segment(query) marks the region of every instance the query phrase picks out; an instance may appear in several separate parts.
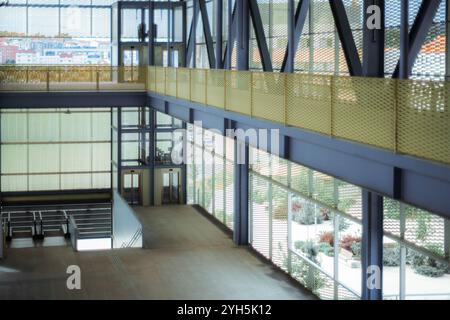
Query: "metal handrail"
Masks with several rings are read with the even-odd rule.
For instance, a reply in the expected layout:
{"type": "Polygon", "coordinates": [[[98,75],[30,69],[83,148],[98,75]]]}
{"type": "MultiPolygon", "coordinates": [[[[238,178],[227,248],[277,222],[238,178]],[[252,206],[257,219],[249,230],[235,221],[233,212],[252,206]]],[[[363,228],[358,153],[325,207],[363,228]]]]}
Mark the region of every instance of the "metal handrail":
{"type": "Polygon", "coordinates": [[[68,217],[69,223],[69,232],[72,245],[73,249],[76,251],[78,251],[78,245],[79,231],[75,220],[73,215],[71,215],[68,217]]]}

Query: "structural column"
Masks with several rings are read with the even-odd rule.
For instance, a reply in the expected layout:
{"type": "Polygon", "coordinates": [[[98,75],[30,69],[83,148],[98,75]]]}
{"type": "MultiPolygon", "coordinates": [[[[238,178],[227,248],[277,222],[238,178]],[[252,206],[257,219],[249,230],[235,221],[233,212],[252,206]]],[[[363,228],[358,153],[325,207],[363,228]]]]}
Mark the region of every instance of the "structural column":
{"type": "Polygon", "coordinates": [[[363,48],[364,52],[363,57],[363,75],[369,77],[384,77],[384,58],[385,36],[385,0],[364,0],[363,40],[363,48]]]}
{"type": "Polygon", "coordinates": [[[450,81],[450,0],[446,0],[446,49],[446,81],[450,81]]]}
{"type": "Polygon", "coordinates": [[[236,3],[238,24],[237,22],[237,70],[249,70],[249,29],[250,25],[249,20],[249,6],[247,1],[237,1],[236,3]]]}
{"type": "Polygon", "coordinates": [[[234,157],[235,162],[234,183],[234,227],[233,240],[236,245],[249,245],[249,237],[248,233],[249,227],[249,217],[248,213],[249,195],[249,147],[245,141],[236,140],[235,145],[235,153],[234,157]]]}
{"type": "Polygon", "coordinates": [[[367,190],[363,190],[362,194],[363,208],[363,219],[362,217],[363,232],[361,252],[362,266],[362,299],[367,300],[382,300],[382,279],[383,257],[383,196],[367,190]]]}
{"type": "Polygon", "coordinates": [[[216,36],[216,52],[215,57],[216,55],[216,64],[215,68],[217,69],[221,69],[222,67],[222,62],[223,38],[223,13],[224,15],[223,8],[223,1],[221,0],[215,2],[216,8],[216,26],[215,30],[216,36]]]}

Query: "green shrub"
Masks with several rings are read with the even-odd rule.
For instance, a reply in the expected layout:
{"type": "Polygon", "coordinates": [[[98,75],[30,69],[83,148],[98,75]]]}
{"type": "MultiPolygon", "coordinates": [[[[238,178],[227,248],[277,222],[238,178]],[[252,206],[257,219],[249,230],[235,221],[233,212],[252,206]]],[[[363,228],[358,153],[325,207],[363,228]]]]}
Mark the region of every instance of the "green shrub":
{"type": "Polygon", "coordinates": [[[361,255],[361,242],[356,242],[351,245],[351,250],[353,253],[355,257],[359,257],[360,259],[361,255]]]}
{"type": "Polygon", "coordinates": [[[315,210],[314,204],[308,203],[309,204],[305,204],[303,208],[298,212],[293,215],[293,220],[303,225],[314,225],[317,221],[317,224],[321,224],[323,221],[323,217],[319,214],[316,215],[315,210]]]}
{"type": "Polygon", "coordinates": [[[396,247],[392,248],[393,247],[384,247],[383,252],[383,264],[384,266],[395,267],[400,265],[400,248],[396,247]]]}
{"type": "Polygon", "coordinates": [[[318,251],[321,252],[327,256],[332,257],[334,257],[334,247],[332,247],[329,243],[323,242],[321,243],[320,243],[318,247],[318,251]]]}
{"type": "Polygon", "coordinates": [[[440,268],[427,265],[419,265],[421,266],[416,266],[414,269],[417,274],[419,274],[430,277],[437,278],[442,276],[446,273],[445,272],[444,270],[440,268]]]}

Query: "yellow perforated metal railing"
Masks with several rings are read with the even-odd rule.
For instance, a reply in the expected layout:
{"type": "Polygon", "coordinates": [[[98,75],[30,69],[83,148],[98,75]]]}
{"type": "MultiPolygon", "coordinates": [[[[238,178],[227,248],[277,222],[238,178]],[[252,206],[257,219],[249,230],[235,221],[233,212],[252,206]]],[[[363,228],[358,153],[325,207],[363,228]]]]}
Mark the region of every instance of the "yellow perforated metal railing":
{"type": "MultiPolygon", "coordinates": [[[[156,92],[251,116],[336,137],[382,148],[398,153],[450,164],[450,83],[440,82],[351,77],[344,77],[304,74],[285,74],[229,70],[179,69],[149,67],[149,74],[166,71],[166,75],[176,72],[177,89],[170,90],[178,94],[160,91],[158,87],[171,87],[173,83],[164,86],[150,83],[148,89],[156,87],[156,92]],[[189,92],[186,82],[190,80],[189,92]]],[[[166,77],[165,82],[171,82],[175,77],[166,77]]],[[[155,81],[162,81],[162,77],[157,76],[155,81]]]]}
{"type": "Polygon", "coordinates": [[[125,66],[121,67],[103,66],[19,66],[12,66],[0,66],[0,91],[88,91],[143,91],[147,89],[146,82],[154,83],[154,79],[146,79],[151,76],[147,74],[148,67],[129,67],[125,66]]]}
{"type": "Polygon", "coordinates": [[[153,67],[67,66],[0,66],[0,91],[151,91],[263,119],[328,135],[386,149],[398,153],[450,164],[450,82],[381,79],[375,78],[341,77],[306,74],[289,74],[226,70],[215,70],[153,67]]]}

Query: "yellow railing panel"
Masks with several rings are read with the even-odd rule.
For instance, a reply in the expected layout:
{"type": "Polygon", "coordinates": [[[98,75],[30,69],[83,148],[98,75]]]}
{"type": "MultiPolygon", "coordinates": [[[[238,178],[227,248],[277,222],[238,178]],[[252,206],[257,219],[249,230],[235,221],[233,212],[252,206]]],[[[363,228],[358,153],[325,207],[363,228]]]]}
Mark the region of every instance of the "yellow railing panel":
{"type": "Polygon", "coordinates": [[[177,97],[183,99],[188,100],[192,99],[190,97],[190,85],[191,81],[190,76],[190,69],[186,68],[178,68],[177,71],[177,97]]]}
{"type": "Polygon", "coordinates": [[[376,78],[338,77],[318,75],[270,73],[228,70],[214,70],[154,67],[114,67],[105,65],[93,66],[33,66],[0,66],[0,91],[152,91],[268,120],[390,150],[399,153],[450,164],[450,84],[445,82],[382,79],[376,78]]]}
{"type": "Polygon", "coordinates": [[[265,72],[254,72],[252,80],[252,116],[281,123],[285,123],[285,74],[281,73],[265,72]]]}
{"type": "Polygon", "coordinates": [[[332,87],[332,135],[338,137],[391,150],[395,149],[395,80],[389,79],[348,77],[334,77],[332,87]]]}
{"type": "Polygon", "coordinates": [[[252,77],[251,72],[247,71],[237,71],[231,70],[226,72],[226,110],[242,113],[247,115],[251,115],[251,99],[252,83],[251,79],[252,77]]]}
{"type": "Polygon", "coordinates": [[[397,147],[399,153],[409,154],[428,159],[446,163],[450,163],[450,83],[425,81],[398,81],[398,118],[397,147]]]}
{"type": "Polygon", "coordinates": [[[154,66],[150,66],[148,67],[147,82],[147,90],[152,91],[156,91],[156,67],[154,66]]]}
{"type": "Polygon", "coordinates": [[[331,76],[327,76],[304,74],[286,74],[286,121],[287,125],[306,129],[329,135],[331,134],[331,76]]]}
{"type": "Polygon", "coordinates": [[[212,69],[207,71],[207,89],[206,93],[207,97],[207,104],[213,106],[223,109],[225,108],[225,70],[216,70],[212,69]]]}
{"type": "Polygon", "coordinates": [[[171,68],[166,68],[166,95],[172,96],[175,97],[177,96],[177,70],[178,69],[174,68],[169,67],[171,68]]]}
{"type": "Polygon", "coordinates": [[[155,91],[160,94],[165,94],[165,78],[166,76],[164,67],[156,67],[156,80],[155,91]]]}
{"type": "Polygon", "coordinates": [[[191,101],[192,101],[204,104],[206,103],[206,70],[202,69],[191,69],[191,101]]]}

